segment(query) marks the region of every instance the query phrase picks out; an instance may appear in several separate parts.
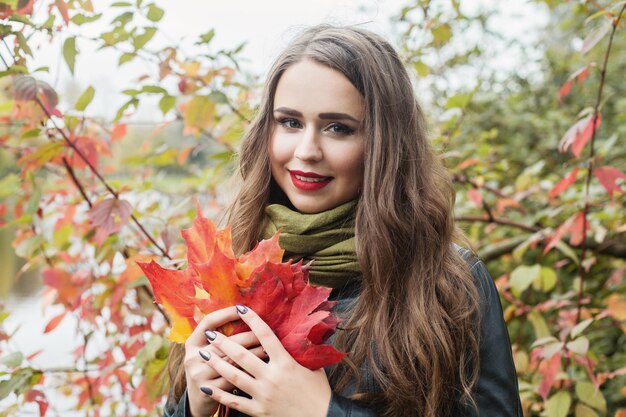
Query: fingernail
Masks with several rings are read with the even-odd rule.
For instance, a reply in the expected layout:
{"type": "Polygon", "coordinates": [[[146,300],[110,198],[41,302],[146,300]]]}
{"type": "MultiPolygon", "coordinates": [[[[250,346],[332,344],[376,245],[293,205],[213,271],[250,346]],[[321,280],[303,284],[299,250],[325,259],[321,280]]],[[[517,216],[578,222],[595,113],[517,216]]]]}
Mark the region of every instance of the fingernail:
{"type": "Polygon", "coordinates": [[[201,350],[198,351],[198,352],[201,357],[206,361],[209,361],[211,356],[210,352],[201,350]]]}
{"type": "Polygon", "coordinates": [[[248,308],[246,306],[239,304],[237,304],[236,307],[237,311],[241,314],[244,314],[248,312],[248,308]]]}
{"type": "Polygon", "coordinates": [[[209,341],[213,341],[216,339],[217,335],[214,331],[209,330],[205,332],[205,335],[209,341]]]}
{"type": "Polygon", "coordinates": [[[213,392],[211,388],[205,387],[200,387],[200,390],[205,394],[209,396],[211,396],[213,392]]]}

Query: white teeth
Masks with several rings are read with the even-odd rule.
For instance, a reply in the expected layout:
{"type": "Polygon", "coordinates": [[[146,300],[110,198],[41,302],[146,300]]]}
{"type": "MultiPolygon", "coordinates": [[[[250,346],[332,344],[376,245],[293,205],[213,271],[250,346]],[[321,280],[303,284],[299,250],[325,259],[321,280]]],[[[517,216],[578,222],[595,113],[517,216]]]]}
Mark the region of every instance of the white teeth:
{"type": "Polygon", "coordinates": [[[316,178],[308,177],[297,175],[295,175],[296,178],[302,181],[307,182],[323,182],[327,180],[327,177],[321,178],[316,178]]]}

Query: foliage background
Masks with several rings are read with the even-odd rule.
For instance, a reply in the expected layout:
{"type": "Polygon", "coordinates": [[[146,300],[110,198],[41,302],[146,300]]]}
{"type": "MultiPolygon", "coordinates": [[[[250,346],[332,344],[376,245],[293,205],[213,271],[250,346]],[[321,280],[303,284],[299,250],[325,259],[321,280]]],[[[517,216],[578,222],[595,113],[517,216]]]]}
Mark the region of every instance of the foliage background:
{"type": "MultiPolygon", "coordinates": [[[[0,7],[1,102],[0,107],[0,221],[3,255],[0,282],[5,290],[29,276],[42,277],[42,306],[55,313],[41,327],[41,333],[58,331],[61,323],[72,319],[80,341],[73,353],[75,366],[52,368],[37,360],[46,352],[18,349],[12,339],[18,329],[5,327],[12,311],[0,310],[0,415],[104,415],[153,416],[161,414],[167,380],[163,371],[170,342],[166,341],[167,317],[152,301],[151,289],[134,262],[154,258],[166,266],[183,267],[184,254],[178,230],[189,225],[194,215],[192,198],[199,198],[205,210],[216,217],[227,200],[238,141],[255,111],[261,79],[240,66],[243,44],[230,49],[213,48],[214,30],[199,35],[192,51],[182,50],[175,40],[165,47],[153,47],[165,12],[161,5],[147,1],[117,2],[105,10],[88,0],[1,0],[0,7]],[[36,54],[56,39],[67,66],[78,80],[81,44],[94,42],[103,56],[116,58],[120,73],[132,62],[141,62],[146,73],[122,91],[126,99],[111,121],[92,116],[91,109],[101,86],[89,86],[71,106],[57,98],[72,94],[47,82],[50,69],[33,66],[36,54]],[[132,126],[133,114],[147,104],[160,114],[157,128],[132,126]],[[23,260],[17,267],[6,254],[7,247],[23,260]]],[[[416,89],[430,117],[433,140],[454,177],[457,190],[457,218],[497,281],[512,342],[525,416],[626,416],[626,317],[625,275],[626,105],[626,41],[624,1],[576,1],[536,0],[527,4],[549,22],[533,34],[531,42],[506,38],[492,27],[499,17],[495,2],[470,11],[455,0],[417,0],[395,12],[396,44],[415,78],[416,89]]]]}

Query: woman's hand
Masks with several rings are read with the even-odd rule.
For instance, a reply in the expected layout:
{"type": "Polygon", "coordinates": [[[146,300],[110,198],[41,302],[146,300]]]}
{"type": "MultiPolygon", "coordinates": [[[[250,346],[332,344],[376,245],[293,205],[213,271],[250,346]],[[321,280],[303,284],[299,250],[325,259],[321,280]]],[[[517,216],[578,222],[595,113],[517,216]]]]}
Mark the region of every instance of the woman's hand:
{"type": "MultiPolygon", "coordinates": [[[[209,345],[205,334],[207,330],[215,329],[228,323],[240,319],[235,307],[228,307],[206,315],[196,327],[185,343],[185,354],[184,365],[186,377],[188,398],[190,410],[193,417],[200,417],[213,415],[218,403],[201,392],[200,387],[208,385],[218,387],[225,391],[233,390],[233,385],[206,364],[202,356],[220,357],[225,355],[218,347],[213,344],[209,345]]],[[[245,332],[225,338],[236,344],[255,357],[267,357],[254,334],[250,332],[245,332]],[[252,348],[248,352],[247,348],[252,348]]]]}
{"type": "Polygon", "coordinates": [[[210,383],[201,388],[207,397],[234,409],[255,417],[292,417],[296,415],[304,417],[326,417],[331,395],[331,390],[324,369],[312,371],[298,364],[284,348],[280,341],[267,324],[253,311],[243,306],[237,306],[240,318],[248,325],[269,356],[269,363],[265,362],[236,341],[216,332],[207,332],[207,338],[211,341],[211,346],[218,349],[227,356],[223,358],[212,354],[207,362],[222,378],[250,395],[252,399],[234,395],[223,388],[224,384],[210,383]],[[239,368],[228,362],[226,357],[236,364],[239,368]]]}

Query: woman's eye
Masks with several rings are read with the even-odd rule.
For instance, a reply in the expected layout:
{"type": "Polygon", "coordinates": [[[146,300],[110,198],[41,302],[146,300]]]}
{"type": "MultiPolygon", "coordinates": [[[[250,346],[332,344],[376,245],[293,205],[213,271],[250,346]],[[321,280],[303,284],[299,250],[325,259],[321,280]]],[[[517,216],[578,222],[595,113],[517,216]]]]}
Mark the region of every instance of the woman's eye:
{"type": "Polygon", "coordinates": [[[294,119],[281,119],[277,122],[287,128],[292,129],[296,129],[300,127],[300,125],[298,121],[294,119]]]}
{"type": "Polygon", "coordinates": [[[354,129],[344,125],[336,123],[334,123],[330,125],[328,129],[333,133],[341,134],[346,135],[352,134],[354,131],[354,129]]]}

